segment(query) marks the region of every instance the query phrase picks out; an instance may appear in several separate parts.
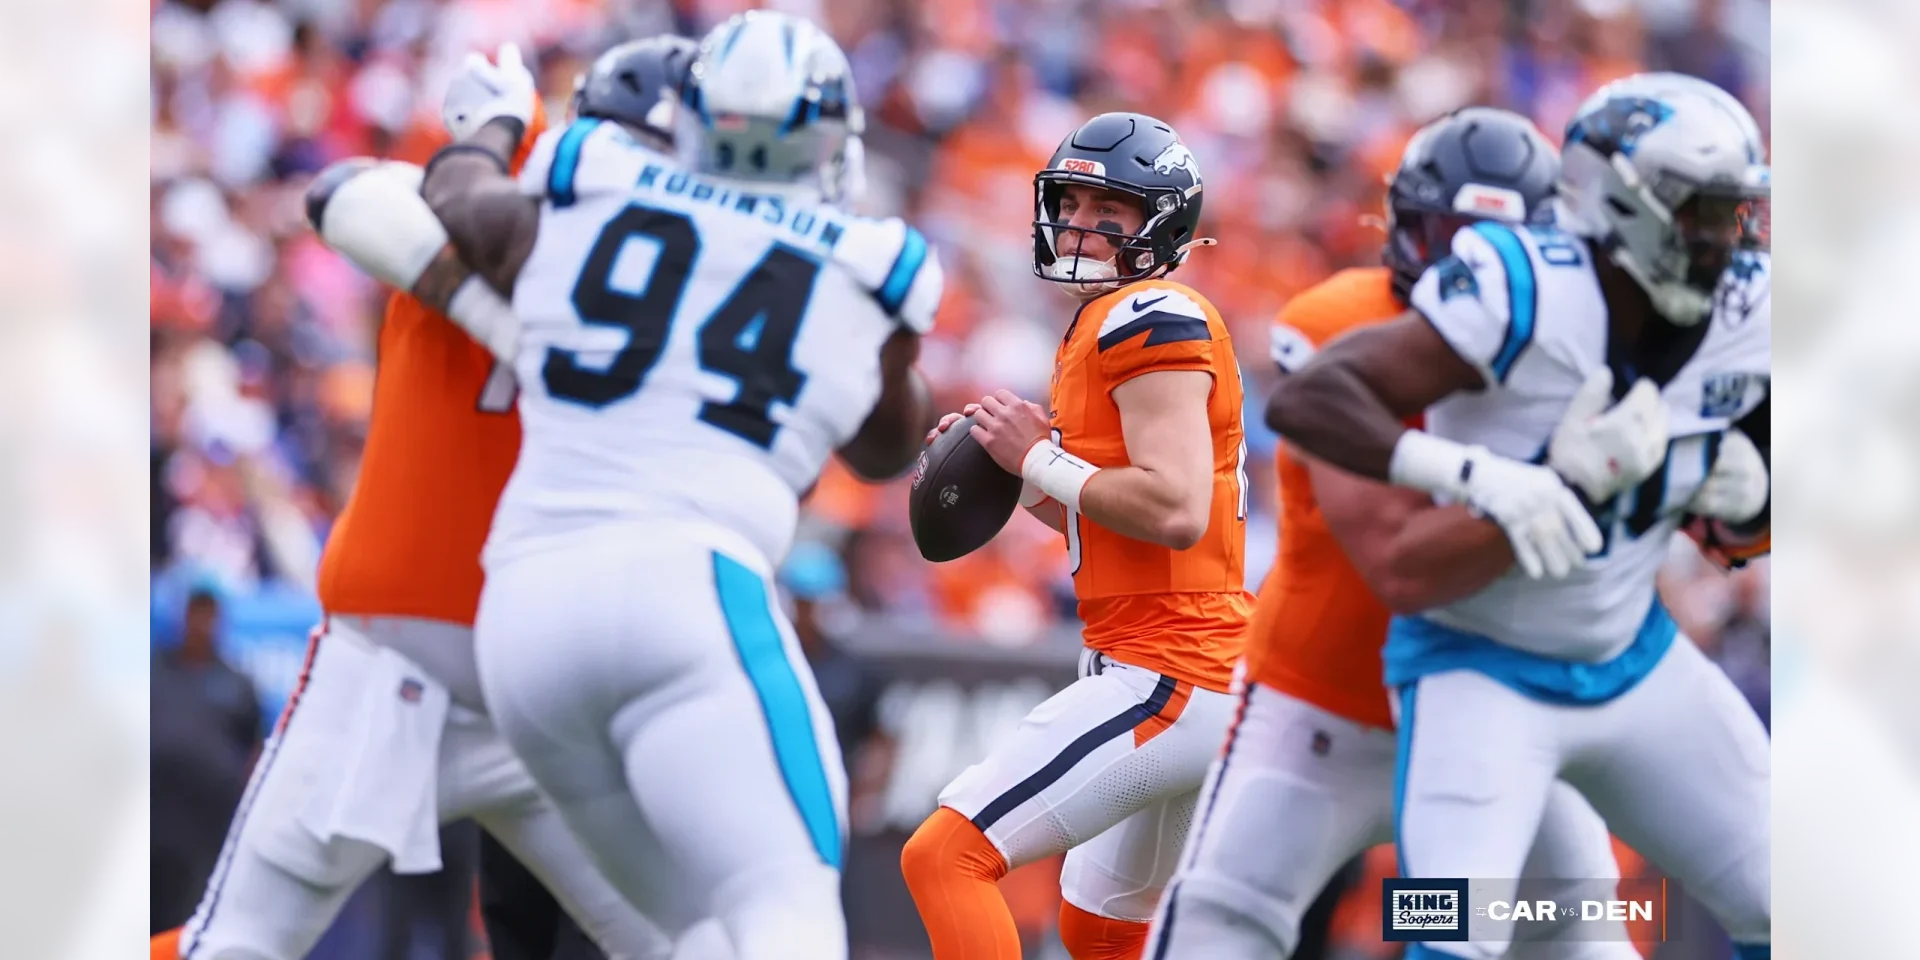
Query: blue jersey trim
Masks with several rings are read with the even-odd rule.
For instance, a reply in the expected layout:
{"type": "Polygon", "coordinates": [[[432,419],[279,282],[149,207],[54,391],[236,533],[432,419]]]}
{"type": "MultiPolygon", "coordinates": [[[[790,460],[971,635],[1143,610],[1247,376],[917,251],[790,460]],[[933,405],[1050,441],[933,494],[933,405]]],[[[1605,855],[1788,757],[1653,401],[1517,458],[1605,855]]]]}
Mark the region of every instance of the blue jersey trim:
{"type": "MultiPolygon", "coordinates": [[[[1408,770],[1413,745],[1412,741],[1415,725],[1417,681],[1399,688],[1400,708],[1396,723],[1396,736],[1397,744],[1394,767],[1392,821],[1396,841],[1403,836],[1402,819],[1408,770]]],[[[1402,877],[1410,877],[1403,846],[1396,842],[1397,873],[1402,877]]]]}
{"type": "Polygon", "coordinates": [[[584,141],[603,122],[597,118],[586,118],[577,121],[568,128],[558,143],[548,177],[548,198],[555,207],[567,207],[575,201],[575,180],[584,141]]]}
{"type": "Polygon", "coordinates": [[[877,295],[882,306],[889,315],[897,315],[902,307],[914,280],[927,255],[927,243],[919,231],[910,226],[906,226],[901,250],[877,295]]]}
{"type": "MultiPolygon", "coordinates": [[[[1504,645],[1486,637],[1455,629],[1418,616],[1396,616],[1391,623],[1383,655],[1386,683],[1391,687],[1406,686],[1427,675],[1462,669],[1478,671],[1523,695],[1542,702],[1572,706],[1590,706],[1605,703],[1631,690],[1655,668],[1671,647],[1678,632],[1676,624],[1656,596],[1632,643],[1613,659],[1599,663],[1584,663],[1551,658],[1504,645]]],[[[1401,728],[1409,726],[1406,717],[1401,717],[1401,728]]]]}
{"type": "Polygon", "coordinates": [[[761,705],[782,777],[822,861],[838,870],[842,866],[843,854],[837,810],[817,742],[809,700],[789,658],[784,639],[771,611],[765,581],[758,573],[716,551],[713,560],[716,588],[723,614],[741,663],[761,705]]]}
{"type": "Polygon", "coordinates": [[[1500,348],[1490,365],[1497,380],[1504,383],[1521,353],[1532,340],[1535,332],[1537,307],[1537,286],[1531,260],[1522,241],[1510,226],[1495,221],[1479,221],[1471,227],[1494,247],[1501,260],[1507,283],[1509,323],[1500,348]]]}

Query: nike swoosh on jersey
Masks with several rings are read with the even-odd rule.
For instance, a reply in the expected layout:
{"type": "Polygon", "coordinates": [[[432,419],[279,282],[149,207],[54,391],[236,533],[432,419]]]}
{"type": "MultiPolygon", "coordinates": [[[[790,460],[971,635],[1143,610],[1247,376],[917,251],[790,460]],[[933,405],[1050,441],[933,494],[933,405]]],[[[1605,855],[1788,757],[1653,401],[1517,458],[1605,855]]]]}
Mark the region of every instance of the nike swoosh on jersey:
{"type": "Polygon", "coordinates": [[[1148,308],[1158,303],[1167,299],[1167,293],[1149,300],[1138,300],[1133,303],[1133,312],[1137,315],[1143,312],[1148,308]]]}

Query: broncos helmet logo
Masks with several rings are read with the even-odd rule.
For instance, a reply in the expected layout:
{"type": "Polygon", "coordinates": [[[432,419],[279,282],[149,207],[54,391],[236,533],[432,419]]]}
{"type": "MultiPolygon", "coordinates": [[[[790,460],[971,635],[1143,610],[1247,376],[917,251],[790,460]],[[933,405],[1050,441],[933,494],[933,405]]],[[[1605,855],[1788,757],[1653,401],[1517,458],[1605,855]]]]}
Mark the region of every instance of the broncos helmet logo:
{"type": "Polygon", "coordinates": [[[1162,175],[1170,175],[1177,170],[1184,170],[1196,185],[1201,180],[1194,156],[1182,142],[1175,141],[1163,149],[1152,161],[1153,170],[1162,175]]]}

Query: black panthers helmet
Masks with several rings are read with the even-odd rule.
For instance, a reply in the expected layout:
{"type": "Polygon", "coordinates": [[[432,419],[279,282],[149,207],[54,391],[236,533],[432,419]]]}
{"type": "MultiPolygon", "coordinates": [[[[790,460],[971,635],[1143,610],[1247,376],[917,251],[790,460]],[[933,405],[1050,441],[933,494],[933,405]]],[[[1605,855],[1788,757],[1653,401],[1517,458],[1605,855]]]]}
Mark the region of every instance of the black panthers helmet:
{"type": "Polygon", "coordinates": [[[1550,204],[1560,167],[1558,151],[1531,122],[1519,114],[1495,108],[1467,107],[1426,125],[1414,135],[1403,153],[1401,164],[1389,185],[1387,239],[1382,260],[1393,272],[1393,292],[1404,303],[1422,271],[1449,253],[1454,233],[1477,220],[1496,219],[1514,222],[1543,222],[1551,218],[1550,204]]]}
{"type": "Polygon", "coordinates": [[[1202,206],[1202,180],[1194,157],[1169,124],[1139,113],[1108,113],[1094,117],[1067,136],[1035,179],[1034,274],[1061,283],[1133,282],[1169,272],[1184,261],[1186,245],[1195,240],[1202,206]],[[1064,185],[1077,182],[1139,196],[1146,219],[1138,233],[1062,226],[1058,212],[1064,185]],[[1106,236],[1120,248],[1113,278],[1055,277],[1046,271],[1056,262],[1056,235],[1069,230],[1106,236]]]}
{"type": "Polygon", "coordinates": [[[598,58],[577,81],[571,103],[575,117],[592,117],[623,122],[661,139],[668,147],[674,143],[674,111],[679,101],[682,82],[698,52],[695,41],[674,35],[661,35],[614,46],[598,58]]]}

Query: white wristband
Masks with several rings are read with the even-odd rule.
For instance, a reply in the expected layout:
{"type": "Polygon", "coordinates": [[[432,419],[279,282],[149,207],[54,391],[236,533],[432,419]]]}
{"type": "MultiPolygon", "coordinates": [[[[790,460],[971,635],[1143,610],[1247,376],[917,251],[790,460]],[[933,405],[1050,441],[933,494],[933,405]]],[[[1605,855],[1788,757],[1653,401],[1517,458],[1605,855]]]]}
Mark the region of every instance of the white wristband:
{"type": "Polygon", "coordinates": [[[514,358],[520,326],[519,320],[509,304],[476,273],[463,281],[448,302],[448,317],[491,352],[498,359],[511,362],[514,358]]]}
{"type": "Polygon", "coordinates": [[[1049,498],[1047,493],[1029,481],[1023,482],[1019,503],[1021,508],[1030,508],[1038,506],[1049,498]]]}
{"type": "Polygon", "coordinates": [[[1070,511],[1079,512],[1081,492],[1088,480],[1101,469],[1069,453],[1050,440],[1042,440],[1034,444],[1027,453],[1022,464],[1022,477],[1046,495],[1060,502],[1070,511]]]}
{"type": "Polygon", "coordinates": [[[1468,469],[1473,451],[1464,445],[1417,430],[1408,429],[1401,435],[1392,452],[1388,480],[1395,485],[1421,490],[1435,495],[1458,499],[1464,496],[1468,469]]]}

